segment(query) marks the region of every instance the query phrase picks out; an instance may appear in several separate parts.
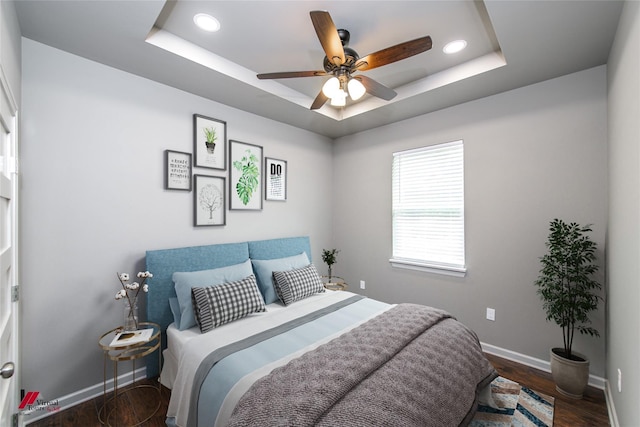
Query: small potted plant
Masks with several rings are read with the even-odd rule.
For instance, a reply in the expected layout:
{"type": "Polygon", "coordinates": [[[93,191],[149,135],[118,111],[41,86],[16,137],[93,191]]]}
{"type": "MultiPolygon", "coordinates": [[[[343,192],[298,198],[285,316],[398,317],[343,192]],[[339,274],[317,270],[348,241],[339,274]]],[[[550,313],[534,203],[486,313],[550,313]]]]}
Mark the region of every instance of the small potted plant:
{"type": "Polygon", "coordinates": [[[208,153],[213,154],[215,149],[216,141],[217,137],[216,133],[216,129],[213,127],[209,127],[211,128],[203,128],[203,131],[205,135],[206,140],[205,143],[208,153]]]}
{"type": "Polygon", "coordinates": [[[323,249],[322,257],[323,261],[327,264],[328,268],[328,283],[332,283],[332,265],[336,263],[336,254],[340,251],[336,249],[329,249],[331,250],[323,249]]]}
{"type": "Polygon", "coordinates": [[[589,312],[598,309],[598,303],[601,298],[597,293],[601,288],[601,284],[592,277],[598,269],[596,263],[596,244],[585,234],[592,231],[590,226],[581,226],[573,222],[569,224],[555,218],[550,224],[550,232],[546,244],[548,251],[541,259],[542,267],[535,284],[538,288],[537,293],[541,297],[548,321],[554,320],[563,330],[564,347],[552,348],[550,353],[552,375],[558,391],[567,396],[581,399],[588,382],[589,370],[589,362],[585,355],[575,352],[572,347],[575,331],[592,336],[599,336],[598,331],[590,326],[589,312]]]}

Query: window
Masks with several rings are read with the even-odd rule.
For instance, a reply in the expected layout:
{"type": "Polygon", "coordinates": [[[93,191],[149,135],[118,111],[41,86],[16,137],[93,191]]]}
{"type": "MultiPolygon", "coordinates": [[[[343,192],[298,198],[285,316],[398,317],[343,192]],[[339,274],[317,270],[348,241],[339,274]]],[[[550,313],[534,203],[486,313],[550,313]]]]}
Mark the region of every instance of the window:
{"type": "Polygon", "coordinates": [[[393,255],[390,261],[395,267],[412,268],[462,276],[465,272],[464,223],[464,199],[463,140],[399,152],[393,154],[392,183],[392,199],[393,255]]]}

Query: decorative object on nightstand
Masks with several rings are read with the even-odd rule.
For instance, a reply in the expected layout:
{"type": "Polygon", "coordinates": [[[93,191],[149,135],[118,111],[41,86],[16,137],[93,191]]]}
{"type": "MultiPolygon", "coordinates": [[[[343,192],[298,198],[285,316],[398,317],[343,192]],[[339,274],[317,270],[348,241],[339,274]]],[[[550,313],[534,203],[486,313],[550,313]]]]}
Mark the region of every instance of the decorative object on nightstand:
{"type": "Polygon", "coordinates": [[[161,329],[158,324],[150,322],[138,322],[139,329],[134,331],[127,331],[120,326],[105,333],[100,337],[98,344],[103,351],[103,403],[98,413],[100,423],[108,426],[123,425],[130,425],[137,426],[142,425],[154,416],[162,403],[160,382],[156,386],[147,384],[135,385],[136,361],[158,351],[159,369],[161,365],[161,329]],[[158,394],[157,405],[147,408],[142,408],[134,414],[118,411],[118,401],[127,393],[146,393],[149,388],[158,394]],[[118,378],[118,364],[125,361],[132,361],[132,385],[123,390],[119,389],[118,378]],[[109,398],[107,391],[107,366],[109,359],[112,363],[113,379],[113,394],[109,398]]]}
{"type": "Polygon", "coordinates": [[[122,287],[115,295],[115,300],[124,300],[124,316],[123,329],[126,331],[133,331],[137,330],[139,326],[138,317],[138,295],[141,289],[145,294],[148,290],[148,285],[144,282],[154,276],[148,271],[137,273],[137,278],[142,279],[140,283],[137,282],[129,283],[129,273],[118,273],[117,275],[122,287]]]}
{"type": "Polygon", "coordinates": [[[336,263],[336,254],[341,251],[335,248],[329,250],[323,249],[322,257],[323,261],[327,264],[328,268],[328,276],[322,276],[323,280],[325,277],[327,280],[324,285],[326,289],[335,290],[345,290],[347,286],[346,282],[342,278],[332,275],[332,265],[336,263]]]}
{"type": "Polygon", "coordinates": [[[339,291],[346,290],[348,286],[346,282],[342,278],[337,276],[332,276],[329,280],[329,276],[321,276],[322,281],[327,280],[324,284],[324,287],[329,290],[339,291]]]}
{"type": "Polygon", "coordinates": [[[336,254],[340,251],[338,250],[334,248],[335,249],[326,250],[328,249],[323,249],[322,257],[323,261],[327,264],[328,268],[328,276],[329,282],[331,282],[332,276],[332,265],[336,263],[336,254]]]}

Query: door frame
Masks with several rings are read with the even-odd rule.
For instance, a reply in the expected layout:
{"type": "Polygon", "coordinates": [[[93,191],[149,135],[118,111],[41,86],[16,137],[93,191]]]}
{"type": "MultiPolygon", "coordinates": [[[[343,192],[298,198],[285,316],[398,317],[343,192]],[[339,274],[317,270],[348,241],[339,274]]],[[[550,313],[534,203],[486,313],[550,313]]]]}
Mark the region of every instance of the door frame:
{"type": "Polygon", "coordinates": [[[0,66],[0,132],[2,132],[0,144],[0,182],[2,193],[8,193],[6,211],[0,212],[0,229],[5,236],[0,241],[1,272],[0,285],[2,312],[7,312],[0,315],[0,335],[4,349],[0,353],[0,365],[10,362],[14,363],[14,372],[12,377],[8,379],[0,378],[0,391],[4,401],[0,402],[0,425],[15,426],[24,426],[24,421],[19,411],[20,395],[20,314],[18,252],[18,149],[18,108],[1,63],[0,66]]]}

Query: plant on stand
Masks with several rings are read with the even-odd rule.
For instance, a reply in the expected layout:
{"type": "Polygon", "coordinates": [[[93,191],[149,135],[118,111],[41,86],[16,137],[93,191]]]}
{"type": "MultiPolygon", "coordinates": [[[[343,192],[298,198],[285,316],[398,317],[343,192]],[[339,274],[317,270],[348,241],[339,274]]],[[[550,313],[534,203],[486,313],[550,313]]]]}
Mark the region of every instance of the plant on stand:
{"type": "Polygon", "coordinates": [[[124,300],[125,304],[123,329],[126,331],[133,330],[137,330],[139,325],[138,320],[138,309],[137,305],[138,299],[138,295],[141,290],[146,293],[149,289],[146,280],[154,276],[148,271],[140,272],[136,276],[141,279],[140,283],[137,282],[129,283],[130,278],[128,273],[117,273],[117,275],[122,287],[116,294],[115,299],[118,300],[124,300]]]}
{"type": "Polygon", "coordinates": [[[329,249],[331,250],[323,249],[322,257],[323,261],[327,264],[328,268],[328,282],[331,283],[332,275],[332,265],[336,263],[336,254],[340,251],[336,249],[329,249]]]}
{"type": "Polygon", "coordinates": [[[592,231],[591,226],[581,226],[573,222],[569,224],[555,218],[550,224],[550,232],[546,244],[548,251],[541,259],[542,268],[535,284],[538,288],[537,293],[541,297],[548,321],[552,320],[562,328],[564,344],[563,348],[552,348],[550,353],[552,374],[558,391],[570,397],[581,398],[588,382],[589,362],[585,356],[572,350],[575,331],[592,336],[599,336],[598,331],[590,326],[589,313],[597,309],[600,298],[597,292],[601,289],[601,284],[592,277],[598,270],[596,263],[596,244],[585,234],[592,231]]]}

